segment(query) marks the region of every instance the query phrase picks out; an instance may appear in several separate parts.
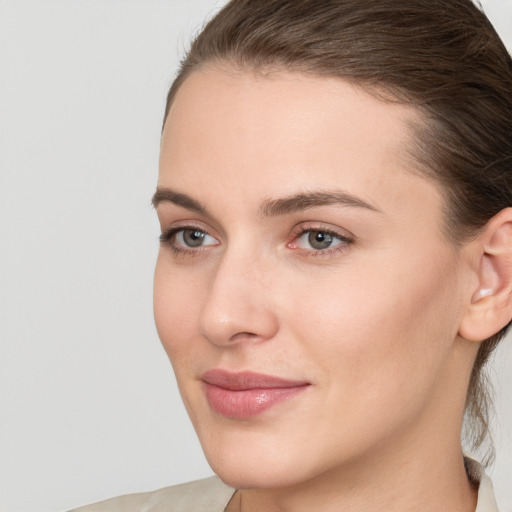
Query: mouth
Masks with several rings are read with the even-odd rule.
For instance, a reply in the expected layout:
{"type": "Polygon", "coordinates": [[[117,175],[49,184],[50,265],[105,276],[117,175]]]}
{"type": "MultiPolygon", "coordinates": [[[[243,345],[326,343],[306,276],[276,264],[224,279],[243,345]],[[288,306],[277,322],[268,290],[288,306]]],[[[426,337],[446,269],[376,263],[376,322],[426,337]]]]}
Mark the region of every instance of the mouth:
{"type": "Polygon", "coordinates": [[[294,397],[307,389],[311,384],[305,381],[288,380],[278,377],[250,372],[243,372],[235,373],[219,369],[213,369],[206,372],[201,376],[204,386],[207,399],[211,408],[217,413],[229,418],[246,419],[260,414],[272,407],[294,397]]]}

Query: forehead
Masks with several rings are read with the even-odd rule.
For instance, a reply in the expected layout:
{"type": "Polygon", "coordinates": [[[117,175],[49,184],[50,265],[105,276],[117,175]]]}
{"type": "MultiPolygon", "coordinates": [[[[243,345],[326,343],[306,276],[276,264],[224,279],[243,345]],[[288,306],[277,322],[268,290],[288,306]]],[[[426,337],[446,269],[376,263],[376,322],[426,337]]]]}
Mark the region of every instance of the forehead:
{"type": "Polygon", "coordinates": [[[263,76],[251,71],[239,71],[207,67],[191,74],[179,89],[169,113],[163,133],[159,185],[192,190],[201,195],[220,181],[230,186],[231,199],[234,191],[251,190],[251,197],[283,196],[302,190],[335,187],[369,198],[374,204],[373,196],[387,195],[386,201],[398,200],[409,184],[432,189],[434,185],[418,175],[411,155],[412,139],[411,123],[421,123],[420,113],[412,107],[379,100],[362,89],[343,80],[282,71],[263,76]]]}
{"type": "MultiPolygon", "coordinates": [[[[249,135],[274,137],[279,134],[279,139],[289,142],[313,138],[331,140],[336,137],[355,138],[377,134],[379,141],[389,147],[408,138],[407,122],[420,119],[420,114],[415,108],[394,102],[387,103],[371,95],[360,87],[338,78],[309,75],[296,72],[276,71],[263,74],[256,71],[237,71],[225,66],[221,68],[209,66],[195,71],[187,78],[176,94],[164,132],[177,128],[181,135],[191,135],[190,128],[199,136],[204,135],[211,140],[217,134],[208,128],[213,124],[236,131],[239,139],[249,135]]],[[[220,141],[224,134],[218,134],[220,141]]]]}

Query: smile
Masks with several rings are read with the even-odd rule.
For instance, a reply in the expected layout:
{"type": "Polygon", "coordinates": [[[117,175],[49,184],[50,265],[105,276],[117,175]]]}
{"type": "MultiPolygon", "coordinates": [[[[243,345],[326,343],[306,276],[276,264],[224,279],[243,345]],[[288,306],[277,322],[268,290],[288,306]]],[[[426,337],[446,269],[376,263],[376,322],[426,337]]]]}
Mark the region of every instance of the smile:
{"type": "Polygon", "coordinates": [[[263,374],[248,372],[233,373],[218,369],[206,371],[202,376],[206,395],[210,406],[214,411],[226,417],[231,418],[243,419],[253,417],[278,404],[295,396],[308,388],[310,384],[304,381],[293,381],[263,374]]]}

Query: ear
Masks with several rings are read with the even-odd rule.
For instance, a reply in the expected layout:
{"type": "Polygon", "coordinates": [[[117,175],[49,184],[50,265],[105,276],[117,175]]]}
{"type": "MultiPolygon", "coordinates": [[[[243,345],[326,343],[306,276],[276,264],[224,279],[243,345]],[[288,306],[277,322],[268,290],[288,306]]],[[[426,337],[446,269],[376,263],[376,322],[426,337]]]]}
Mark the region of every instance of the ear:
{"type": "Polygon", "coordinates": [[[507,325],[512,318],[512,208],[505,208],[490,220],[474,242],[470,244],[475,252],[476,261],[477,285],[471,292],[472,296],[461,322],[459,329],[459,335],[468,340],[475,341],[482,341],[497,333],[501,329],[507,325]]]}

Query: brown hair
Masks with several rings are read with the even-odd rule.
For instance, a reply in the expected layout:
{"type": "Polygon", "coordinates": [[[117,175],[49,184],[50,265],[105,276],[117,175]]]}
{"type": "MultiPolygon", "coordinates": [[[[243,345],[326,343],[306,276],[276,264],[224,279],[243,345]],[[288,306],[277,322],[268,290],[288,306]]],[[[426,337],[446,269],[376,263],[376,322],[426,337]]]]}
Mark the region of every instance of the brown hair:
{"type": "MultiPolygon", "coordinates": [[[[191,72],[206,64],[221,63],[257,71],[280,69],[336,77],[353,82],[386,100],[410,104],[421,110],[425,122],[414,128],[416,146],[414,155],[422,171],[442,183],[446,196],[446,231],[452,243],[460,243],[476,233],[499,211],[512,205],[512,59],[487,18],[470,0],[317,0],[232,0],[206,25],[193,42],[169,91],[164,122],[178,89],[191,72]]],[[[488,436],[490,390],[485,381],[484,365],[510,325],[482,343],[472,371],[466,402],[466,440],[477,450],[488,436]]],[[[493,459],[492,440],[485,461],[493,459]]]]}

